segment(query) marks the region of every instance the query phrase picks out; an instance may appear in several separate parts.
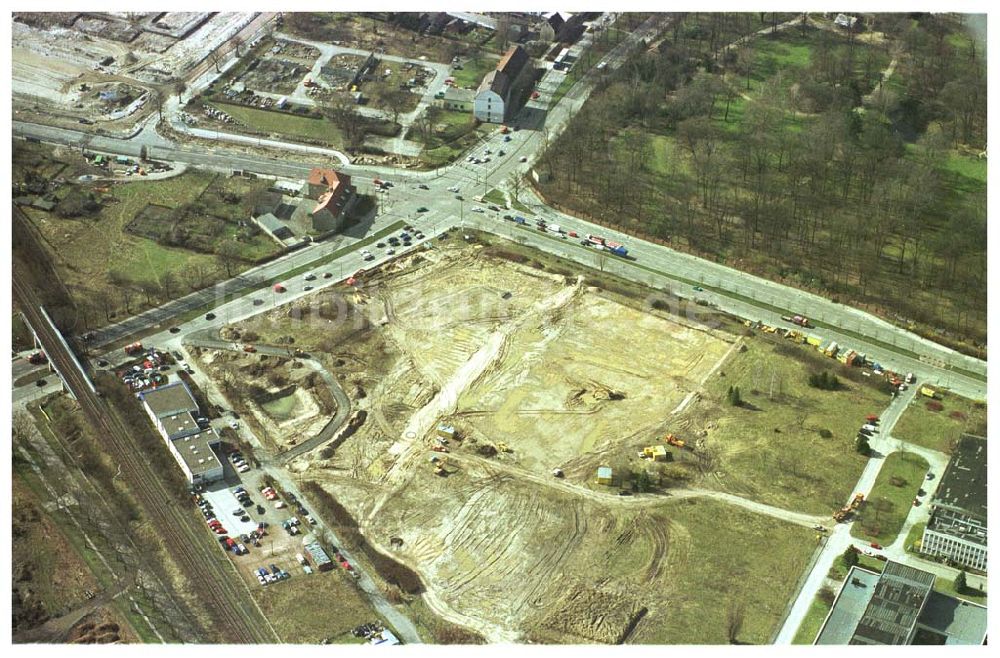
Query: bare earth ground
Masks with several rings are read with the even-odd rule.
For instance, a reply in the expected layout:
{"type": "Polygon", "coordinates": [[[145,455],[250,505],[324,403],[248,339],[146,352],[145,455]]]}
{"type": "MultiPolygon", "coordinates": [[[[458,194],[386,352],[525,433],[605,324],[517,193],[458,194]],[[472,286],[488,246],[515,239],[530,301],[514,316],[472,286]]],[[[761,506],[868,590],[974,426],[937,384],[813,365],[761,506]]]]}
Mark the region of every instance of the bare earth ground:
{"type": "MultiPolygon", "coordinates": [[[[327,460],[314,453],[291,464],[298,478],[316,480],[353,513],[369,542],[388,551],[391,537],[403,540],[391,554],[419,572],[428,588],[424,601],[439,615],[483,633],[489,641],[600,642],[724,642],[728,606],[737,606],[746,618],[740,640],[767,643],[813,547],[811,531],[707,499],[691,501],[641,496],[626,499],[593,484],[595,466],[637,441],[653,442],[671,415],[731,351],[736,337],[629,307],[578,280],[486,257],[476,248],[446,246],[399,260],[363,282],[363,295],[346,294],[350,314],[361,314],[369,323],[334,323],[317,311],[293,321],[287,312],[247,321],[239,328],[260,333],[259,343],[290,334],[304,350],[326,349],[319,355],[344,383],[364,391],[353,403],[369,412],[368,421],[327,460]],[[440,422],[453,424],[465,438],[450,442],[448,454],[433,452],[435,429],[440,422]],[[489,458],[478,453],[482,446],[504,442],[511,450],[489,458]],[[445,477],[434,474],[431,456],[448,458],[445,477]],[[550,476],[554,465],[565,469],[565,480],[550,476]]],[[[324,291],[313,302],[314,309],[334,295],[324,291]]]]}

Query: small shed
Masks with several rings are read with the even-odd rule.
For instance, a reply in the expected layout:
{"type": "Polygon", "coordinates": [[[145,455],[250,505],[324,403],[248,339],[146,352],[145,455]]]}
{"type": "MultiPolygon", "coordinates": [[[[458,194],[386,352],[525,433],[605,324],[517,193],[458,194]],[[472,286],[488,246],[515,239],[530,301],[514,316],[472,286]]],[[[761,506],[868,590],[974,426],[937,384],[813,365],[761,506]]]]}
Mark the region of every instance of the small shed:
{"type": "Polygon", "coordinates": [[[604,485],[612,485],[613,472],[611,468],[603,466],[597,469],[597,483],[604,485]]]}
{"type": "Polygon", "coordinates": [[[667,451],[665,446],[661,444],[662,445],[657,445],[645,447],[643,452],[646,457],[654,460],[655,461],[666,461],[667,455],[667,451]]]}
{"type": "Polygon", "coordinates": [[[455,427],[448,425],[443,424],[445,423],[440,423],[437,427],[436,431],[438,436],[442,438],[450,440],[455,438],[455,427]]]}

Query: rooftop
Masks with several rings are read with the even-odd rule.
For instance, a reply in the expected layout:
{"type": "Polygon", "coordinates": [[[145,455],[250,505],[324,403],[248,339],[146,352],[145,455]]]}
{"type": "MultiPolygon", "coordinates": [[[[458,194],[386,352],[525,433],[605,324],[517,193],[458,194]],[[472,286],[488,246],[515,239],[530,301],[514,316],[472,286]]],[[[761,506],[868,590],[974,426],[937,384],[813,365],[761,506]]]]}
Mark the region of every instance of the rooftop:
{"type": "Polygon", "coordinates": [[[930,593],[935,579],[934,575],[896,562],[888,561],[866,608],[849,643],[856,644],[902,645],[908,642],[922,608],[930,593]]]}
{"type": "Polygon", "coordinates": [[[161,419],[166,416],[174,415],[198,410],[198,405],[184,382],[178,382],[140,393],[140,397],[148,406],[156,418],[161,419]]]}
{"type": "Polygon", "coordinates": [[[160,420],[168,437],[178,437],[199,432],[199,428],[191,412],[185,412],[183,413],[161,417],[160,420]]]}
{"type": "Polygon", "coordinates": [[[925,644],[968,645],[981,645],[985,641],[987,632],[987,607],[955,598],[936,592],[932,592],[918,620],[918,643],[925,644]]]}
{"type": "Polygon", "coordinates": [[[931,504],[934,507],[944,507],[962,512],[981,520],[982,526],[986,527],[987,511],[987,493],[986,482],[987,470],[986,439],[966,434],[961,436],[957,447],[943,475],[931,504]]]}
{"type": "Polygon", "coordinates": [[[174,440],[173,445],[193,475],[203,474],[221,468],[222,465],[210,446],[220,440],[217,434],[211,428],[195,434],[174,440]]]}
{"type": "Polygon", "coordinates": [[[512,79],[516,78],[520,71],[527,62],[529,58],[527,52],[520,45],[514,45],[509,48],[497,64],[496,70],[503,73],[512,79]]]}
{"type": "Polygon", "coordinates": [[[854,566],[848,573],[841,590],[820,632],[815,641],[816,645],[845,645],[849,643],[857,625],[858,620],[864,612],[871,598],[880,575],[854,566]]]}
{"type": "Polygon", "coordinates": [[[316,167],[311,170],[308,180],[309,185],[325,185],[329,187],[335,186],[339,181],[339,175],[335,170],[316,167]]]}

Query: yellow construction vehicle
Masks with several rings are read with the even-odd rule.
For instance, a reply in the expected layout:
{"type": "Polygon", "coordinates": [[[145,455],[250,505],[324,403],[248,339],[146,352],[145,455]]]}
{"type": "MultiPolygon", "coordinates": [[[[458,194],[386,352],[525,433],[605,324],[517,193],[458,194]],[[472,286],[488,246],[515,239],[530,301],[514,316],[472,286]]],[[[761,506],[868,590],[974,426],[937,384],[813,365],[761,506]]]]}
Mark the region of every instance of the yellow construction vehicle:
{"type": "Polygon", "coordinates": [[[670,433],[664,437],[665,442],[676,447],[681,448],[685,447],[685,441],[676,437],[674,434],[670,433]]]}
{"type": "Polygon", "coordinates": [[[511,450],[507,444],[503,442],[498,442],[494,445],[497,451],[503,453],[511,452],[511,450]]]}
{"type": "Polygon", "coordinates": [[[863,493],[857,493],[852,501],[850,505],[850,510],[857,510],[865,500],[865,497],[863,493]]]}

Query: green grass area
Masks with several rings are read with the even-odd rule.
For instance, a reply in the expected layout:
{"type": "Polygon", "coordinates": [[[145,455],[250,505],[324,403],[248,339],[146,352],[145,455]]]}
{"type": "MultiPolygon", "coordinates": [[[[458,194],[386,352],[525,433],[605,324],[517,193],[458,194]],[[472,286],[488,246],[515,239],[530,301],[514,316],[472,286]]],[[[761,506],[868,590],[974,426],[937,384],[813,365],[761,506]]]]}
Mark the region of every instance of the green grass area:
{"type": "Polygon", "coordinates": [[[293,114],[259,109],[216,101],[208,103],[225,112],[251,129],[278,137],[296,138],[328,146],[332,148],[343,148],[344,144],[343,136],[337,126],[328,120],[305,117],[293,114]]]}
{"type": "MultiPolygon", "coordinates": [[[[636,641],[645,644],[729,644],[726,635],[726,619],[731,609],[742,606],[745,617],[737,641],[760,645],[770,641],[780,622],[799,578],[804,571],[816,546],[813,530],[781,522],[709,499],[690,499],[658,508],[657,516],[672,528],[678,523],[686,530],[683,541],[687,558],[666,577],[670,586],[683,600],[661,611],[653,624],[636,641]],[[720,565],[724,565],[724,577],[720,577],[720,565]]],[[[671,532],[671,554],[681,546],[680,533],[671,532]],[[678,546],[673,545],[677,533],[678,546]]]]}
{"type": "Polygon", "coordinates": [[[957,591],[955,587],[954,579],[938,576],[935,581],[933,589],[947,595],[982,605],[987,605],[988,592],[980,592],[978,589],[966,588],[961,592],[957,591]]]}
{"type": "Polygon", "coordinates": [[[11,322],[12,344],[12,349],[19,352],[26,350],[33,349],[34,343],[32,334],[25,323],[20,313],[13,313],[11,322]]]}
{"type": "Polygon", "coordinates": [[[477,88],[483,78],[489,71],[494,69],[500,58],[486,53],[482,53],[467,59],[461,59],[462,70],[452,70],[451,75],[455,81],[455,86],[477,88]]]}
{"type": "Polygon", "coordinates": [[[824,595],[821,591],[814,599],[806,615],[803,619],[792,642],[793,645],[812,645],[827,616],[832,608],[832,603],[834,595],[824,595]]]}
{"type": "MultiPolygon", "coordinates": [[[[866,556],[859,553],[858,558],[857,566],[863,569],[877,573],[881,573],[885,563],[873,557],[866,556]]],[[[839,581],[844,581],[850,569],[844,563],[840,555],[835,560],[828,573],[828,578],[839,581]]]]}
{"type": "Polygon", "coordinates": [[[987,433],[987,410],[985,402],[975,401],[950,393],[939,393],[937,401],[944,407],[939,411],[933,411],[928,408],[929,399],[918,394],[900,417],[893,429],[893,436],[904,441],[949,454],[963,432],[985,437],[987,433]]]}
{"type": "Polygon", "coordinates": [[[917,545],[922,540],[923,532],[926,527],[926,522],[921,522],[913,525],[908,533],[904,543],[904,550],[909,550],[917,545]]]}
{"type": "Polygon", "coordinates": [[[301,569],[295,569],[292,578],[284,582],[265,588],[253,586],[251,591],[263,613],[271,622],[283,642],[298,644],[315,644],[327,640],[333,643],[358,644],[363,642],[350,633],[351,629],[361,624],[378,620],[379,616],[372,608],[360,591],[354,579],[340,568],[330,572],[317,572],[306,576],[301,569]]]}
{"type": "Polygon", "coordinates": [[[734,353],[705,384],[703,396],[681,413],[678,425],[690,420],[689,435],[700,429],[707,431],[706,446],[715,459],[712,477],[705,478],[703,484],[779,507],[824,515],[843,505],[867,460],[853,448],[858,423],[865,413],[881,409],[889,399],[870,384],[847,381],[842,374],[843,390],[824,391],[808,386],[809,374],[823,370],[839,371],[840,366],[809,347],[759,335],[746,341],[747,350],[734,353]],[[732,407],[725,397],[730,386],[739,387],[744,406],[732,407]],[[828,430],[833,437],[824,439],[820,430],[828,430]]]}
{"type": "Polygon", "coordinates": [[[964,189],[973,188],[968,191],[985,191],[987,180],[987,162],[985,158],[981,159],[974,155],[952,151],[947,159],[942,162],[942,169],[968,180],[967,184],[960,186],[964,189]]]}
{"type": "Polygon", "coordinates": [[[426,135],[415,129],[409,133],[409,138],[422,143],[425,147],[420,157],[425,166],[436,167],[452,162],[468,149],[477,143],[482,136],[494,129],[488,125],[478,125],[473,119],[470,113],[432,108],[426,110],[433,126],[432,131],[426,135]]]}
{"type": "Polygon", "coordinates": [[[484,202],[502,207],[506,207],[507,203],[506,198],[502,191],[494,188],[488,192],[483,198],[484,202]]]}
{"type": "Polygon", "coordinates": [[[886,457],[870,494],[857,513],[857,518],[851,529],[851,534],[856,537],[879,543],[885,546],[892,544],[896,539],[913,507],[912,502],[923,483],[929,464],[923,457],[914,453],[904,452],[895,452],[886,457]]]}

